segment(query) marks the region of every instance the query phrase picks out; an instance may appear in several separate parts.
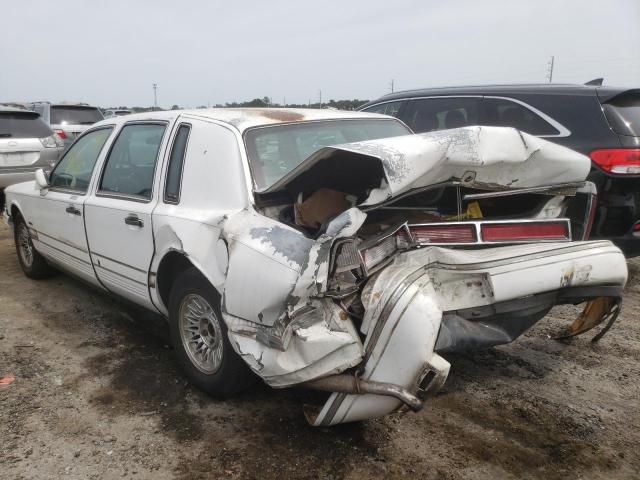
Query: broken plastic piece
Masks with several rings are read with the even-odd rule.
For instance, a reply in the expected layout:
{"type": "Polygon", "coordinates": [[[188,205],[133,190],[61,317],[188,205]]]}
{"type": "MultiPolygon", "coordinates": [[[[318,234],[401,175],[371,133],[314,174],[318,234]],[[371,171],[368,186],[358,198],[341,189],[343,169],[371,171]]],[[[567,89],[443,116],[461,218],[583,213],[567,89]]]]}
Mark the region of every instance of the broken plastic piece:
{"type": "Polygon", "coordinates": [[[621,299],[614,297],[599,297],[587,302],[583,311],[563,333],[555,338],[557,340],[567,339],[576,336],[589,330],[601,324],[606,320],[608,324],[591,340],[596,343],[610,328],[615,321],[620,311],[621,299]]]}
{"type": "Polygon", "coordinates": [[[13,383],[16,378],[14,375],[10,374],[0,377],[0,387],[5,387],[13,383]]]}

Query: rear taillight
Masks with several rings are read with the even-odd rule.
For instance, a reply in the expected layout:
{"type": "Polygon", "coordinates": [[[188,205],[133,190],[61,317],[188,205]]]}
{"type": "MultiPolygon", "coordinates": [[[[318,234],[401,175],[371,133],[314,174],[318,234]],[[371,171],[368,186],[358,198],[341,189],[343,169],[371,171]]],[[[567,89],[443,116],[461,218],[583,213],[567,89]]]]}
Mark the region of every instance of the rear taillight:
{"type": "Polygon", "coordinates": [[[640,149],[601,149],[592,151],[590,156],[593,161],[604,171],[608,173],[625,175],[640,175],[640,149]]]}
{"type": "Polygon", "coordinates": [[[64,140],[67,137],[65,131],[61,129],[54,129],[55,134],[57,134],[60,138],[64,140]]]}
{"type": "Polygon", "coordinates": [[[410,226],[410,230],[413,237],[414,241],[420,244],[437,243],[475,243],[477,240],[475,224],[457,224],[441,225],[420,225],[410,226]]]}
{"type": "Polygon", "coordinates": [[[546,222],[508,223],[489,223],[481,225],[481,237],[484,242],[514,242],[548,240],[570,240],[570,233],[568,223],[564,221],[554,222],[544,221],[546,222]]]}

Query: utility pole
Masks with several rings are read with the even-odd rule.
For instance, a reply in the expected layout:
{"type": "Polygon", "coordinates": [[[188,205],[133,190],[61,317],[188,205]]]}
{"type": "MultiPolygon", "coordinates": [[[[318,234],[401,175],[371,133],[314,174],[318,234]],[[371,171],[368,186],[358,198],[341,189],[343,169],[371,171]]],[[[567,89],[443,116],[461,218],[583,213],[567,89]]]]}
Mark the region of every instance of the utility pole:
{"type": "Polygon", "coordinates": [[[319,108],[322,109],[322,91],[320,88],[319,93],[319,108]]]}
{"type": "Polygon", "coordinates": [[[394,93],[394,85],[395,79],[392,78],[390,81],[390,89],[391,93],[394,93]]]}
{"type": "Polygon", "coordinates": [[[157,83],[153,83],[154,97],[154,110],[157,110],[157,83]]]}
{"type": "Polygon", "coordinates": [[[283,102],[282,106],[285,107],[286,107],[286,97],[283,97],[283,102]]]}
{"type": "Polygon", "coordinates": [[[554,65],[554,56],[552,56],[550,61],[548,64],[548,73],[547,77],[550,84],[552,82],[554,65]]]}

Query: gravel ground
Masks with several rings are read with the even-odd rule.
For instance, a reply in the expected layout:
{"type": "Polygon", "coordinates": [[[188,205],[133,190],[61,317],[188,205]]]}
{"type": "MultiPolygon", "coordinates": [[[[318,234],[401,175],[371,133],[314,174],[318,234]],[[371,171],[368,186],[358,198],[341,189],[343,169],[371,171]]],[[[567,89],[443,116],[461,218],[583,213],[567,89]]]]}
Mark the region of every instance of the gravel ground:
{"type": "Polygon", "coordinates": [[[43,281],[30,281],[20,271],[9,230],[3,224],[0,228],[0,376],[16,375],[12,384],[0,388],[0,478],[150,478],[331,479],[392,478],[458,479],[462,478],[627,479],[640,477],[640,386],[638,368],[640,357],[640,330],[638,319],[640,261],[630,261],[630,277],[623,312],[614,328],[597,344],[591,344],[589,334],[564,345],[549,338],[578,314],[578,308],[559,307],[515,343],[477,353],[450,357],[452,370],[444,389],[419,413],[397,414],[381,419],[324,429],[307,427],[300,408],[313,394],[302,390],[275,391],[259,384],[236,398],[215,400],[189,386],[173,361],[166,326],[161,318],[128,307],[64,275],[43,281]]]}

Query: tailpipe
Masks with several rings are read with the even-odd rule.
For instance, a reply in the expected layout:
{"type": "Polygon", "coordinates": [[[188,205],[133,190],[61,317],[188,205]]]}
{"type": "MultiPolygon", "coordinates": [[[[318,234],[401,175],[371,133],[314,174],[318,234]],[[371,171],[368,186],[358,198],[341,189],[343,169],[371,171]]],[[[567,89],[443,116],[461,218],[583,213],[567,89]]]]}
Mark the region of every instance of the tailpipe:
{"type": "Polygon", "coordinates": [[[371,394],[394,397],[402,402],[413,411],[420,411],[423,406],[423,401],[403,387],[395,384],[367,380],[361,379],[356,376],[341,374],[336,374],[301,384],[300,386],[317,390],[340,393],[361,395],[364,394],[371,394]]]}

